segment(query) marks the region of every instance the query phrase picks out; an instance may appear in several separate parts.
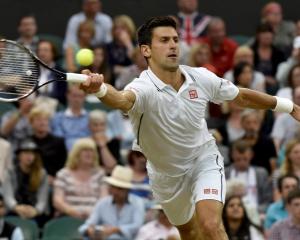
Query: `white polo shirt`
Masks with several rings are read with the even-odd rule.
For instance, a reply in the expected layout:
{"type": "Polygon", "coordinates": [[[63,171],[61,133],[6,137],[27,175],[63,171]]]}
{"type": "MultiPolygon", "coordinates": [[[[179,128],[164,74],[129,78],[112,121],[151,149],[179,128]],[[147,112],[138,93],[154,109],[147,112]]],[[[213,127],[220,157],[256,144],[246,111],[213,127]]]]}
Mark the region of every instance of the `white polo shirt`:
{"type": "Polygon", "coordinates": [[[220,78],[211,72],[204,68],[194,68],[183,65],[180,65],[180,69],[185,77],[185,81],[178,92],[169,85],[166,84],[162,81],[149,69],[142,72],[139,77],[135,79],[125,87],[125,90],[132,90],[136,95],[136,100],[132,108],[128,113],[130,119],[137,137],[137,142],[143,152],[149,161],[150,166],[156,171],[164,173],[171,176],[179,176],[183,174],[192,167],[193,162],[200,154],[200,146],[213,139],[212,135],[208,132],[205,116],[205,110],[208,102],[220,103],[225,100],[232,100],[237,96],[239,89],[229,81],[220,78]]]}

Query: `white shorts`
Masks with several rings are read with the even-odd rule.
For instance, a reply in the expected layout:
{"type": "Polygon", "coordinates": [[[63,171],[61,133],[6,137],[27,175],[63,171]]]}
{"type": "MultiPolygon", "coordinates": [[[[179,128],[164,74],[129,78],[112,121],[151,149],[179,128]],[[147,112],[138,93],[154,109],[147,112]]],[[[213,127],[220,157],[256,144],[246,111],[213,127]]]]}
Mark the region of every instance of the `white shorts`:
{"type": "Polygon", "coordinates": [[[183,175],[174,177],[152,171],[148,165],[148,172],[153,193],[155,200],[162,205],[165,213],[170,221],[174,225],[182,225],[188,222],[192,217],[195,211],[195,205],[198,201],[212,199],[224,203],[225,199],[225,193],[226,189],[225,180],[223,158],[218,150],[214,141],[211,141],[201,146],[201,155],[195,160],[193,168],[189,170],[183,175]]]}

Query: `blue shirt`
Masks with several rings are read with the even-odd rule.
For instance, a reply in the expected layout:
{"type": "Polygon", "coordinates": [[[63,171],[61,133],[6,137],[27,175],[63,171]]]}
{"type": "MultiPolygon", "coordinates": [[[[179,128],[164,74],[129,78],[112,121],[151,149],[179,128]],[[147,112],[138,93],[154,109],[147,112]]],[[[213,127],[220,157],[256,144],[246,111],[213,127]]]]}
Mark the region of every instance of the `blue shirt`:
{"type": "Polygon", "coordinates": [[[143,202],[139,197],[129,194],[128,198],[128,202],[119,210],[113,202],[112,196],[108,196],[99,200],[96,205],[91,214],[84,224],[79,228],[79,232],[84,236],[89,226],[94,225],[107,225],[114,226],[119,228],[122,234],[114,234],[108,237],[106,240],[132,240],[135,236],[140,227],[143,225],[145,214],[145,210],[143,202]]]}
{"type": "Polygon", "coordinates": [[[68,150],[69,151],[72,147],[73,144],[77,139],[90,136],[90,131],[88,126],[89,124],[89,118],[88,113],[84,110],[82,110],[81,114],[78,116],[74,116],[70,109],[65,110],[67,111],[63,111],[56,113],[52,121],[52,128],[53,132],[52,133],[57,136],[65,138],[65,143],[68,150]]]}
{"type": "Polygon", "coordinates": [[[286,218],[288,217],[288,213],[285,208],[283,201],[284,200],[280,200],[276,202],[271,204],[268,208],[266,214],[266,216],[264,224],[264,228],[266,229],[270,229],[272,225],[276,222],[286,218]]]}

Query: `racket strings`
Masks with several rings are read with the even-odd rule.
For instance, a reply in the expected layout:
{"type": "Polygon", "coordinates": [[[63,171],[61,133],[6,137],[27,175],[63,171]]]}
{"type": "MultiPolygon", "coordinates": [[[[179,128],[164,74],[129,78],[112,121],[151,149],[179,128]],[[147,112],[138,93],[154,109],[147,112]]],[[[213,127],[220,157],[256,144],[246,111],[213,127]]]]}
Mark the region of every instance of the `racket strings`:
{"type": "Polygon", "coordinates": [[[2,43],[1,41],[0,52],[0,97],[13,98],[19,98],[29,94],[35,88],[39,74],[39,67],[33,58],[26,50],[21,47],[15,45],[8,42],[2,43]]]}

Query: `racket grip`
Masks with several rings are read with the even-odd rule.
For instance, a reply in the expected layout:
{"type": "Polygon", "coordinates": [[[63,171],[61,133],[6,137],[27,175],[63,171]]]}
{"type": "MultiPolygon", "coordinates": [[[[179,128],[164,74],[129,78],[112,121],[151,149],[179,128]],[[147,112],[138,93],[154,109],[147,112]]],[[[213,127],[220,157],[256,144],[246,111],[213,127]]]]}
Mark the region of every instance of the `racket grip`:
{"type": "Polygon", "coordinates": [[[66,80],[74,83],[82,83],[86,81],[88,77],[87,75],[83,74],[70,73],[66,73],[66,80]]]}

